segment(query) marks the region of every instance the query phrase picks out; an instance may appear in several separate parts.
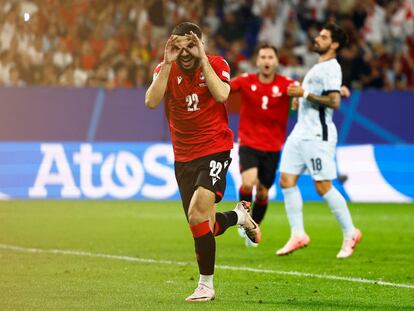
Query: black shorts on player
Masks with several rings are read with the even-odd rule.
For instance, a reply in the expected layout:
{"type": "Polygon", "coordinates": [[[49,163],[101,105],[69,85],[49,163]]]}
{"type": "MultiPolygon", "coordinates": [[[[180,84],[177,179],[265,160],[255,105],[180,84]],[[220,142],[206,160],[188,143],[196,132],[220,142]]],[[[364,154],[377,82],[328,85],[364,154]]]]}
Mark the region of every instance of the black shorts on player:
{"type": "Polygon", "coordinates": [[[253,168],[258,168],[258,178],[260,182],[264,186],[269,189],[273,184],[276,176],[276,172],[280,157],[280,152],[267,152],[258,150],[245,146],[239,146],[239,152],[240,172],[242,173],[247,170],[253,168]]]}
{"type": "Polygon", "coordinates": [[[191,199],[198,186],[201,186],[211,191],[215,194],[215,202],[218,203],[223,198],[226,186],[226,175],[232,159],[230,157],[230,151],[226,151],[224,152],[216,153],[187,162],[175,162],[175,173],[186,216],[188,215],[188,211],[191,199]]]}

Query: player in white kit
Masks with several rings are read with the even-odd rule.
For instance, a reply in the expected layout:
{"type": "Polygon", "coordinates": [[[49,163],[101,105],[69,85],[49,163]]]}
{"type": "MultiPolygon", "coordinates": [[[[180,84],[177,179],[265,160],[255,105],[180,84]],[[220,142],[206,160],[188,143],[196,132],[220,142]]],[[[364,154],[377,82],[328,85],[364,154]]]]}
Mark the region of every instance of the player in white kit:
{"type": "Polygon", "coordinates": [[[282,155],[280,168],[281,174],[280,183],[284,197],[286,211],[291,229],[291,237],[285,245],[275,253],[279,255],[285,255],[309,244],[310,240],[304,229],[302,209],[303,203],[297,181],[301,174],[311,174],[317,192],[325,199],[342,228],[344,239],[337,258],[346,258],[352,255],[355,247],[361,239],[361,231],[355,228],[345,199],[333,185],[331,181],[337,177],[335,154],[337,135],[336,127],[332,120],[333,111],[339,108],[341,96],[340,91],[342,80],[341,68],[336,59],[337,51],[346,44],[347,37],[344,31],[338,26],[334,24],[327,24],[315,39],[314,51],[320,54],[318,63],[313,66],[306,75],[302,85],[290,86],[287,91],[288,95],[294,97],[294,105],[298,105],[298,120],[293,130],[286,141],[282,155]]]}

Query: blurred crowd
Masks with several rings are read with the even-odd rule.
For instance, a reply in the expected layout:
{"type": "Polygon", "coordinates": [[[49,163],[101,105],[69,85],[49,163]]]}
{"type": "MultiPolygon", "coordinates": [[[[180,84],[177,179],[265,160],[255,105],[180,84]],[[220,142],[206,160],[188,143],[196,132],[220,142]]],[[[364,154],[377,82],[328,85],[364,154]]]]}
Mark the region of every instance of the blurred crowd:
{"type": "Polygon", "coordinates": [[[162,60],[165,43],[172,28],[178,23],[184,21],[194,21],[202,27],[205,45],[210,55],[223,55],[229,62],[233,75],[248,71],[254,71],[254,48],[262,41],[278,47],[281,73],[299,80],[317,60],[317,55],[312,52],[313,39],[326,22],[335,22],[341,25],[349,35],[349,45],[339,53],[339,60],[342,66],[344,84],[355,89],[374,89],[395,90],[414,89],[414,0],[206,0],[0,0],[0,86],[23,86],[27,85],[126,88],[145,86],[151,82],[153,68],[162,60]]]}

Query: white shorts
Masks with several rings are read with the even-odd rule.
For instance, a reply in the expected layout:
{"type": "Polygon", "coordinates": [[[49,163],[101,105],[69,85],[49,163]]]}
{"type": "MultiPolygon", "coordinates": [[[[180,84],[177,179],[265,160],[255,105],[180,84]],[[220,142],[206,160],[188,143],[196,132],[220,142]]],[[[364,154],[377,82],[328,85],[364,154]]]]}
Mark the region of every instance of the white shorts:
{"type": "Polygon", "coordinates": [[[325,180],[334,180],[337,176],[337,171],[335,157],[336,143],[324,141],[307,140],[303,140],[295,138],[288,138],[283,148],[280,167],[280,172],[296,175],[298,176],[304,174],[310,174],[313,179],[318,181],[325,180]]]}

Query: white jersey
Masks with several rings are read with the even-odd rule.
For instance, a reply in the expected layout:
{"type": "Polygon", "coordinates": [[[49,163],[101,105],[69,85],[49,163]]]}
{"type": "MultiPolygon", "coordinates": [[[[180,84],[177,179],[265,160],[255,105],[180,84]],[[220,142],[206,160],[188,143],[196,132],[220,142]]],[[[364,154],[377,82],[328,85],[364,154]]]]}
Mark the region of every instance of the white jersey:
{"type": "MultiPolygon", "coordinates": [[[[298,138],[304,140],[319,140],[333,142],[337,142],[337,132],[336,127],[332,120],[333,114],[333,109],[315,104],[303,98],[299,98],[298,120],[293,130],[290,135],[290,137],[298,138]]],[[[341,67],[335,58],[315,64],[304,77],[303,88],[309,92],[316,95],[321,96],[333,91],[340,92],[340,88],[342,83],[342,74],[341,67]]]]}

